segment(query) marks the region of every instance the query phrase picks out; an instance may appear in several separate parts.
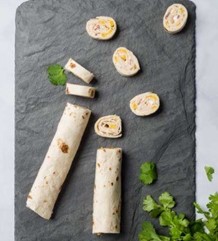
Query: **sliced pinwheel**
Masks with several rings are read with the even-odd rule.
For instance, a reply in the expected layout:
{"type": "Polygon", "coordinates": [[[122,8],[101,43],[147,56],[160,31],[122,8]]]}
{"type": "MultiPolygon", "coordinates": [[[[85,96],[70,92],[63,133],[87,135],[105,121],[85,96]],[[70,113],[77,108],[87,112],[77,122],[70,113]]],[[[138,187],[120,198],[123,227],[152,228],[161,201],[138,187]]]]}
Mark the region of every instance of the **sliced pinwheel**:
{"type": "Polygon", "coordinates": [[[121,75],[126,76],[132,76],[136,74],[140,69],[140,66],[138,60],[135,55],[131,51],[124,47],[120,47],[114,52],[113,57],[113,62],[116,69],[121,75]]]}
{"type": "Polygon", "coordinates": [[[65,66],[65,69],[73,74],[85,82],[89,84],[94,77],[93,73],[92,73],[86,69],[77,62],[71,58],[70,58],[68,62],[65,66]]]}
{"type": "Polygon", "coordinates": [[[86,30],[90,37],[100,40],[108,40],[112,38],[116,32],[117,28],[117,26],[115,21],[113,18],[104,16],[100,16],[89,20],[86,25],[86,30]]]}
{"type": "Polygon", "coordinates": [[[66,86],[66,94],[69,95],[82,96],[80,97],[94,98],[95,96],[95,91],[96,91],[94,87],[92,87],[80,85],[73,84],[67,83],[66,86]]]}
{"type": "Polygon", "coordinates": [[[186,8],[186,7],[181,4],[174,4],[170,6],[169,6],[164,16],[163,21],[164,28],[170,33],[174,34],[179,32],[183,29],[186,24],[188,17],[188,12],[186,8]]]}
{"type": "Polygon", "coordinates": [[[108,138],[118,138],[122,136],[122,128],[121,119],[119,116],[115,115],[109,115],[107,116],[106,116],[99,118],[95,124],[95,131],[97,135],[108,138]]]}
{"type": "Polygon", "coordinates": [[[146,92],[146,93],[141,94],[134,97],[130,102],[130,108],[133,113],[138,116],[146,116],[150,115],[154,113],[158,110],[160,105],[160,101],[158,95],[154,93],[150,92],[146,92]]]}

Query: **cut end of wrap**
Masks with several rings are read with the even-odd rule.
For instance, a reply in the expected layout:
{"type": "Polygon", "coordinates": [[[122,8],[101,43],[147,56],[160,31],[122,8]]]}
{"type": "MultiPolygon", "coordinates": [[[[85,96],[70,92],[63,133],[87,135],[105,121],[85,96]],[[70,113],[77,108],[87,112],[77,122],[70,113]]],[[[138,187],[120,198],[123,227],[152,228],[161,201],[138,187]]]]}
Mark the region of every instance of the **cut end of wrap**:
{"type": "Polygon", "coordinates": [[[37,208],[38,207],[35,207],[33,202],[29,202],[27,198],[26,207],[38,215],[42,218],[46,220],[50,220],[52,215],[52,213],[48,212],[50,213],[45,213],[45,210],[47,209],[45,209],[41,206],[37,208]]]}
{"type": "Polygon", "coordinates": [[[122,122],[120,117],[116,115],[107,115],[109,116],[104,116],[98,119],[95,124],[94,129],[96,134],[102,137],[109,138],[118,138],[122,136],[122,122]]]}
{"type": "Polygon", "coordinates": [[[115,34],[117,30],[117,26],[116,22],[113,18],[104,16],[100,16],[89,20],[86,25],[86,30],[89,36],[97,40],[108,40],[112,38],[115,34]]]}
{"type": "Polygon", "coordinates": [[[115,67],[118,72],[119,73],[123,76],[129,77],[133,76],[139,72],[140,68],[140,66],[137,58],[134,54],[133,52],[124,47],[120,47],[116,49],[113,55],[112,60],[115,67]]]}
{"type": "Polygon", "coordinates": [[[176,3],[177,4],[173,4],[167,8],[166,12],[164,15],[163,20],[163,24],[164,28],[167,32],[171,34],[175,34],[181,31],[185,26],[187,22],[188,16],[188,11],[186,7],[184,5],[176,3]]]}

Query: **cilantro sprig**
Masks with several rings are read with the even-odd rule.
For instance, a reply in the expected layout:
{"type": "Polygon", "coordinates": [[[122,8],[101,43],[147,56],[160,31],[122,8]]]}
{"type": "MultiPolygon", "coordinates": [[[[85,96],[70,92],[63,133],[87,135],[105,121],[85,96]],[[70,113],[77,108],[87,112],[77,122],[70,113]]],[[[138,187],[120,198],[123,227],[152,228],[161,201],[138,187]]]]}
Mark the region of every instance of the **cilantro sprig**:
{"type": "MultiPolygon", "coordinates": [[[[146,221],[142,224],[142,228],[138,236],[140,241],[218,241],[218,193],[209,196],[209,201],[207,205],[207,209],[205,211],[198,203],[194,203],[195,208],[199,214],[203,215],[203,218],[194,221],[190,220],[182,213],[178,213],[173,210],[176,204],[175,200],[173,196],[167,192],[163,192],[159,197],[157,202],[150,194],[146,196],[143,202],[143,210],[149,213],[152,218],[158,218],[160,226],[167,228],[167,235],[165,236],[159,234],[155,228],[152,223],[146,221]]],[[[211,176],[214,172],[214,169],[207,169],[207,170],[211,176]]]]}
{"type": "Polygon", "coordinates": [[[145,163],[141,165],[140,170],[140,174],[139,178],[142,183],[146,185],[152,184],[157,178],[157,172],[155,163],[151,162],[145,162],[145,163]]]}
{"type": "Polygon", "coordinates": [[[54,65],[50,65],[47,70],[48,77],[50,81],[52,84],[57,86],[58,85],[65,85],[67,80],[67,76],[64,71],[64,69],[61,65],[57,64],[52,64],[54,65]]]}
{"type": "Polygon", "coordinates": [[[218,241],[218,193],[213,194],[215,195],[210,195],[209,199],[209,203],[207,205],[207,211],[204,211],[198,204],[194,204],[198,212],[199,213],[204,215],[204,219],[199,219],[195,221],[191,221],[186,218],[185,214],[181,213],[176,213],[173,209],[176,204],[173,197],[169,193],[165,192],[159,198],[159,202],[157,202],[149,195],[144,199],[143,206],[144,211],[148,212],[153,218],[159,218],[159,222],[160,226],[168,228],[168,235],[166,236],[159,235],[152,224],[149,222],[144,222],[142,226],[141,232],[139,234],[139,240],[142,241],[218,241]]]}

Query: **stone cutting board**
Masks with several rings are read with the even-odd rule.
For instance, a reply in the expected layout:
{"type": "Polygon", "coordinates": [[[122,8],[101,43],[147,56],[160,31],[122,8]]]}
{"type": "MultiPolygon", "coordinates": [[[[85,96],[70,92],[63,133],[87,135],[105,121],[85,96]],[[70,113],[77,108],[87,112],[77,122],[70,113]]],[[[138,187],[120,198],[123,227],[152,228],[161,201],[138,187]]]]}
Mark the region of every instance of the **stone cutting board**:
{"type": "MultiPolygon", "coordinates": [[[[31,0],[19,6],[16,16],[16,142],[15,169],[15,236],[17,241],[93,241],[97,240],[112,241],[136,241],[143,221],[151,219],[142,210],[142,199],[147,194],[152,194],[156,199],[163,191],[168,191],[175,197],[178,204],[176,209],[185,213],[190,217],[194,218],[194,210],[192,203],[195,198],[195,5],[189,1],[176,1],[183,3],[189,10],[189,19],[187,25],[183,31],[176,35],[171,35],[164,31],[162,23],[162,18],[167,7],[175,1],[170,0],[115,0],[73,0],[31,0]],[[93,113],[86,132],[63,189],[56,204],[53,219],[49,221],[44,220],[25,207],[26,198],[35,178],[56,130],[60,118],[67,102],[74,103],[91,108],[93,113]],[[122,208],[122,231],[120,235],[105,235],[99,238],[91,234],[92,228],[92,203],[96,153],[97,147],[122,147],[124,152],[122,175],[123,179],[122,208]],[[65,96],[64,87],[56,87],[50,84],[47,78],[46,70],[48,65],[54,63],[65,64],[71,56],[95,74],[96,78],[91,84],[98,89],[98,96],[93,100],[84,99],[79,97],[65,96]],[[86,20],[99,15],[111,16],[116,19],[119,29],[114,39],[110,41],[97,41],[90,38],[85,30],[86,20]],[[112,64],[112,55],[115,49],[120,46],[126,47],[134,52],[139,59],[142,71],[134,77],[126,78],[119,75],[112,64]],[[152,116],[144,118],[135,116],[129,109],[129,101],[136,95],[148,91],[154,91],[161,97],[161,107],[158,113],[152,116]],[[109,114],[115,114],[120,115],[123,121],[123,138],[115,140],[102,138],[95,135],[93,126],[98,117],[109,114]],[[140,165],[146,161],[153,161],[157,164],[158,172],[158,179],[155,184],[147,187],[142,186],[138,179],[140,165]]],[[[83,84],[80,80],[69,73],[69,82],[83,84]]]]}

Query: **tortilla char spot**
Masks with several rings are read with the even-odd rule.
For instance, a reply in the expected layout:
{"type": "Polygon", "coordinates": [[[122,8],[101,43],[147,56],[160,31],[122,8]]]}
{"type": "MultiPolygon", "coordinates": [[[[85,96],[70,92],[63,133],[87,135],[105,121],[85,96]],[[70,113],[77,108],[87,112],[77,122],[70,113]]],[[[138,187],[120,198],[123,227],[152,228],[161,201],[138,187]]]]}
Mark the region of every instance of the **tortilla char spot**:
{"type": "Polygon", "coordinates": [[[112,169],[110,166],[109,170],[111,171],[112,169]]]}
{"type": "Polygon", "coordinates": [[[54,171],[53,174],[54,175],[57,173],[54,171]]]}
{"type": "Polygon", "coordinates": [[[113,182],[112,181],[111,186],[113,186],[113,182]]]}
{"type": "Polygon", "coordinates": [[[97,164],[100,169],[100,164],[98,162],[97,164]]]}
{"type": "Polygon", "coordinates": [[[71,63],[70,66],[71,68],[75,68],[76,66],[76,64],[75,63],[71,63]]]}
{"type": "Polygon", "coordinates": [[[27,198],[29,199],[32,199],[32,196],[30,195],[29,194],[27,198]]]}
{"type": "Polygon", "coordinates": [[[116,181],[119,181],[119,176],[117,176],[116,181]]]}
{"type": "Polygon", "coordinates": [[[69,90],[70,89],[66,88],[66,94],[69,94],[69,90]]]}
{"type": "Polygon", "coordinates": [[[48,201],[46,200],[42,201],[45,203],[48,201]]]}
{"type": "Polygon", "coordinates": [[[58,145],[62,152],[64,153],[68,153],[69,147],[67,144],[60,139],[58,139],[58,145]]]}
{"type": "Polygon", "coordinates": [[[84,118],[86,117],[82,116],[83,119],[86,119],[84,118]]]}

